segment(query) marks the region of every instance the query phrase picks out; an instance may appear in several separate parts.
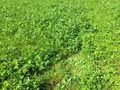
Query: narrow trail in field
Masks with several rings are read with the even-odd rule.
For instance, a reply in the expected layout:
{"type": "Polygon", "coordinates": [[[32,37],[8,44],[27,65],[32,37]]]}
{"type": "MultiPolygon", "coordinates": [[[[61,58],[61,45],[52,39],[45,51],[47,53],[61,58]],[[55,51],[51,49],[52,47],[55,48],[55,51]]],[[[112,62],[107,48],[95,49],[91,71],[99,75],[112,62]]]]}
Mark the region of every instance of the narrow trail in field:
{"type": "Polygon", "coordinates": [[[74,81],[78,80],[79,81],[80,76],[83,75],[83,71],[82,73],[84,67],[83,63],[84,65],[84,62],[82,56],[82,54],[81,53],[75,54],[68,58],[69,59],[63,60],[53,66],[51,70],[45,73],[44,77],[48,79],[44,81],[47,82],[45,81],[49,82],[44,84],[48,85],[44,87],[52,88],[54,90],[58,90],[60,88],[59,85],[59,84],[63,84],[64,86],[62,87],[65,87],[69,89],[74,89],[76,87],[77,89],[77,85],[79,88],[79,84],[76,83],[76,82],[72,83],[73,82],[74,81]],[[72,85],[71,87],[71,83],[73,84],[72,85]]]}

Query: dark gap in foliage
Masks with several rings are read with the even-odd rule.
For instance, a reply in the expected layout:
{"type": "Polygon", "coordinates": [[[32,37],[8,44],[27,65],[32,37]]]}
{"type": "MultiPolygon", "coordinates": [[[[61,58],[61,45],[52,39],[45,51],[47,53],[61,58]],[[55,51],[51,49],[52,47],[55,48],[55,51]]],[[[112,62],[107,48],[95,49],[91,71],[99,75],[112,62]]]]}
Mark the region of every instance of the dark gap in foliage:
{"type": "Polygon", "coordinates": [[[40,83],[39,88],[39,90],[52,90],[52,84],[48,81],[50,80],[42,80],[42,83],[40,83]]]}

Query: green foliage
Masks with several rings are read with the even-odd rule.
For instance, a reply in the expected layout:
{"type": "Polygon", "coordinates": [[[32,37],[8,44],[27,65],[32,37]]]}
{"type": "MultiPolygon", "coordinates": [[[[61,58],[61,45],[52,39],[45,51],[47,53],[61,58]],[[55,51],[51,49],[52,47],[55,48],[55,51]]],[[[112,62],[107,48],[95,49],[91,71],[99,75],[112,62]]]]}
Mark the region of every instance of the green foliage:
{"type": "MultiPolygon", "coordinates": [[[[78,52],[81,51],[83,55],[82,63],[80,65],[83,71],[83,76],[79,77],[74,76],[64,75],[63,82],[62,84],[58,82],[58,85],[63,88],[59,90],[67,90],[67,85],[71,85],[76,82],[79,85],[78,90],[102,90],[100,89],[107,90],[107,89],[114,90],[119,90],[120,86],[120,73],[119,69],[120,61],[119,62],[120,56],[120,47],[119,43],[120,39],[120,15],[119,10],[120,12],[119,4],[120,6],[119,0],[109,1],[111,0],[105,0],[101,1],[97,0],[96,1],[92,0],[70,0],[66,1],[58,0],[45,0],[47,1],[38,0],[34,1],[30,0],[1,0],[0,11],[0,88],[3,90],[33,90],[31,89],[37,90],[46,88],[45,84],[48,84],[43,80],[45,80],[44,73],[50,70],[52,66],[61,60],[65,59],[78,52]]],[[[75,65],[79,65],[76,60],[76,63],[72,62],[74,66],[75,65]]],[[[62,68],[66,68],[63,65],[62,68]]]]}

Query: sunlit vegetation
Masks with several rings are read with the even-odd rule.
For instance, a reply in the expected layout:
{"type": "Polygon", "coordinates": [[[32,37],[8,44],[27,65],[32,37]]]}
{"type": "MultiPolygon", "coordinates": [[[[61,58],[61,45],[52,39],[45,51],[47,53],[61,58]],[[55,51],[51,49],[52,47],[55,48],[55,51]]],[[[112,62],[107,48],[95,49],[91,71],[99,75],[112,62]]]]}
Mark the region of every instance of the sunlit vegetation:
{"type": "Polygon", "coordinates": [[[0,0],[0,89],[3,90],[120,90],[120,0],[34,0],[0,0]]]}

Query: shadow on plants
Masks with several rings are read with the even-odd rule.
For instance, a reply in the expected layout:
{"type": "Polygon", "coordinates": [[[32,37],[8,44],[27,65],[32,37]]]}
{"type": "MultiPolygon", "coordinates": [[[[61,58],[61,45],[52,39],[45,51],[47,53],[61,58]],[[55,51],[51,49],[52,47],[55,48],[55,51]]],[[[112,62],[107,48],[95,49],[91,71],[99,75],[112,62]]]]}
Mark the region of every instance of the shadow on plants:
{"type": "Polygon", "coordinates": [[[43,80],[43,81],[39,86],[39,90],[52,90],[52,84],[48,81],[50,80],[43,80]]]}

